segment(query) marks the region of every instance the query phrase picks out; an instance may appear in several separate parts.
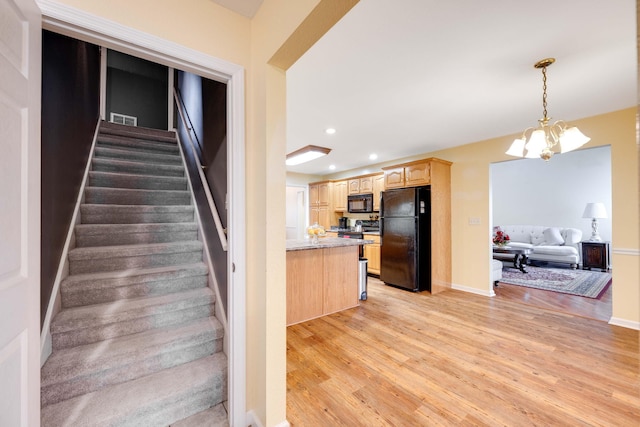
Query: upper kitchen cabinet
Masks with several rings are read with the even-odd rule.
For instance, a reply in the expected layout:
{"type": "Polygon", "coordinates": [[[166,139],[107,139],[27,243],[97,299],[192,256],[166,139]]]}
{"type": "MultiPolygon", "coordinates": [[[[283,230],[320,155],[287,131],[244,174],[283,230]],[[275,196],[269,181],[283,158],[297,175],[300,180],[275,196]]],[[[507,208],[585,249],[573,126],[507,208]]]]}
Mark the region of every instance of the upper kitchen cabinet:
{"type": "Polygon", "coordinates": [[[373,210],[379,213],[380,209],[381,192],[385,189],[385,174],[380,174],[372,177],[373,181],[373,210]]]}
{"type": "Polygon", "coordinates": [[[373,193],[373,180],[371,175],[366,177],[362,177],[350,179],[348,182],[348,193],[349,195],[373,193]]]}
{"type": "Polygon", "coordinates": [[[331,197],[331,182],[327,181],[323,181],[325,182],[309,183],[309,206],[328,206],[332,202],[331,197]]]}
{"type": "Polygon", "coordinates": [[[346,212],[348,209],[347,205],[348,187],[348,180],[340,181],[333,182],[333,197],[334,211],[341,212],[346,212]]]}
{"type": "Polygon", "coordinates": [[[428,185],[432,184],[432,167],[435,161],[448,165],[452,163],[435,158],[427,158],[429,159],[420,160],[383,168],[385,181],[384,183],[385,189],[412,187],[428,185]]]}
{"type": "Polygon", "coordinates": [[[309,208],[310,206],[309,217],[311,226],[315,223],[322,226],[328,230],[334,221],[333,218],[333,183],[329,181],[309,183],[309,208]]]}

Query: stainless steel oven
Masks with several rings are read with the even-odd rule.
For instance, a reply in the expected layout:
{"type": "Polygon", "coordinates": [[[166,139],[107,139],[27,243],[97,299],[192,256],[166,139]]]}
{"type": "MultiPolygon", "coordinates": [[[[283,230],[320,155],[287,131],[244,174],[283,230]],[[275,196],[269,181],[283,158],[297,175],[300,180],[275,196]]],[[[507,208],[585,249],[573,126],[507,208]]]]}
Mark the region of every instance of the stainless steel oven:
{"type": "Polygon", "coordinates": [[[348,212],[353,213],[369,213],[373,212],[373,194],[369,193],[370,194],[366,194],[352,195],[348,196],[348,212]]]}

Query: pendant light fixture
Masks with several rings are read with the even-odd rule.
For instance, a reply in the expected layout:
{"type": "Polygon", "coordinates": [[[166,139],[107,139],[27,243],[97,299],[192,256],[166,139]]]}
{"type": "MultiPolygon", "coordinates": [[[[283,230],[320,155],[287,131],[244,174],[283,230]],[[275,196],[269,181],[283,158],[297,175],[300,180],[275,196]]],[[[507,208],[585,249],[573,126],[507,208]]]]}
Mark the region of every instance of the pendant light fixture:
{"type": "Polygon", "coordinates": [[[541,158],[547,161],[554,155],[553,147],[559,144],[561,153],[565,153],[576,149],[587,143],[590,139],[574,126],[569,127],[564,121],[558,120],[550,126],[549,122],[551,118],[547,116],[547,83],[546,68],[555,62],[555,58],[547,58],[537,62],[534,67],[542,70],[543,82],[543,118],[538,120],[539,124],[536,128],[531,127],[526,129],[520,138],[514,140],[506,154],[518,157],[533,158],[541,158]]]}

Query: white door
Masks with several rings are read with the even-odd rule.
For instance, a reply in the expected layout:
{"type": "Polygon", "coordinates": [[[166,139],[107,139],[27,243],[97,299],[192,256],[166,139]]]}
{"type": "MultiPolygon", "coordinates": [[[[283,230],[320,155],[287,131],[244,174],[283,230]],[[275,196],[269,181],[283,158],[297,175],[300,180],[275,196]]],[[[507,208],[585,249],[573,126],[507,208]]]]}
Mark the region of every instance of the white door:
{"type": "Polygon", "coordinates": [[[41,50],[41,14],[34,0],[0,0],[0,426],[40,426],[40,402],[39,393],[40,381],[39,346],[40,324],[39,320],[40,294],[40,120],[41,50]]]}

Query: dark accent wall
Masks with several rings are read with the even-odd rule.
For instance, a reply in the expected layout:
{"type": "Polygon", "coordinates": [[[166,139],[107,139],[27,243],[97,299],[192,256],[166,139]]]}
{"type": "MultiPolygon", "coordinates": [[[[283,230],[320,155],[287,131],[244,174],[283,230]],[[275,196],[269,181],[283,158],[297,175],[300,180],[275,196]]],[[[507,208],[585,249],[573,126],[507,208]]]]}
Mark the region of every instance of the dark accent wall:
{"type": "Polygon", "coordinates": [[[41,326],[46,313],[67,233],[88,158],[94,133],[99,117],[100,50],[98,46],[47,31],[43,31],[42,50],[42,102],[41,145],[42,154],[41,179],[41,326]]]}
{"type": "Polygon", "coordinates": [[[168,130],[168,67],[134,57],[109,49],[108,54],[106,108],[108,121],[111,112],[133,116],[138,118],[137,126],[168,130]]]}
{"type": "Polygon", "coordinates": [[[223,226],[227,227],[227,211],[225,205],[227,190],[227,132],[226,128],[227,118],[226,99],[227,85],[178,70],[176,76],[176,85],[182,96],[194,129],[201,144],[194,152],[189,145],[187,131],[179,119],[177,129],[182,141],[187,147],[185,154],[198,208],[214,266],[216,279],[219,284],[223,306],[227,311],[227,288],[228,284],[227,253],[222,249],[195,162],[194,156],[199,156],[206,169],[207,182],[217,207],[223,226]]]}

